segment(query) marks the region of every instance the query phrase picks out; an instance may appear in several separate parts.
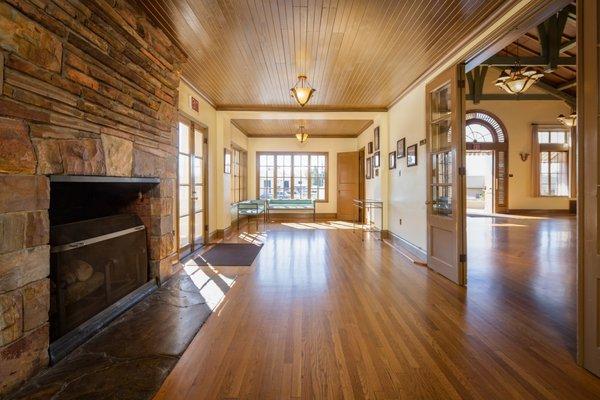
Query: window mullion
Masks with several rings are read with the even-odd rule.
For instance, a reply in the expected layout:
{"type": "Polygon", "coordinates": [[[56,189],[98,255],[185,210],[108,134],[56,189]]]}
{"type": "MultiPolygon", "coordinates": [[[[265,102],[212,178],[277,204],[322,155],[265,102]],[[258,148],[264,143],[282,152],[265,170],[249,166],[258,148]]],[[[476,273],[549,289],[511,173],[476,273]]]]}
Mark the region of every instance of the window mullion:
{"type": "Polygon", "coordinates": [[[290,185],[291,191],[290,197],[291,199],[295,199],[295,181],[294,183],[295,177],[294,173],[295,165],[295,154],[291,154],[291,173],[290,177],[291,181],[290,185]]]}
{"type": "Polygon", "coordinates": [[[307,182],[308,198],[311,199],[312,199],[312,184],[311,165],[311,159],[312,159],[311,155],[308,155],[308,167],[307,176],[308,184],[307,182]]]}

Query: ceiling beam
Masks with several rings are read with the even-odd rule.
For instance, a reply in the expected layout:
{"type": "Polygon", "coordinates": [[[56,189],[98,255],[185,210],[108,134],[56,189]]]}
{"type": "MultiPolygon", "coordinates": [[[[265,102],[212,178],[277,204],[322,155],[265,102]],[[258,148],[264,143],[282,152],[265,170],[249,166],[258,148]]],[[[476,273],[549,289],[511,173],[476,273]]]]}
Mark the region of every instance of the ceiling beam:
{"type": "MultiPolygon", "coordinates": [[[[552,100],[556,100],[555,96],[548,94],[519,94],[521,95],[513,94],[482,94],[479,96],[479,100],[484,101],[509,101],[530,100],[543,101],[552,100]]],[[[473,97],[470,93],[466,97],[467,100],[473,101],[473,97]]]]}
{"type": "Polygon", "coordinates": [[[576,98],[562,91],[555,87],[540,81],[535,82],[535,86],[539,88],[558,99],[562,100],[572,107],[575,107],[576,103],[576,98]]]}
{"type": "MultiPolygon", "coordinates": [[[[547,58],[541,56],[535,57],[524,57],[502,56],[493,56],[484,62],[482,65],[504,67],[513,66],[517,63],[522,66],[543,67],[548,67],[548,62],[547,58]]],[[[560,57],[555,60],[557,66],[576,66],[576,57],[560,57]]]]}
{"type": "Polygon", "coordinates": [[[570,50],[576,47],[577,41],[576,43],[576,38],[574,38],[562,44],[560,48],[560,52],[565,52],[570,50]]]}
{"type": "Polygon", "coordinates": [[[575,79],[570,81],[569,81],[562,84],[557,87],[558,90],[565,90],[576,86],[577,82],[577,80],[575,79]]]}

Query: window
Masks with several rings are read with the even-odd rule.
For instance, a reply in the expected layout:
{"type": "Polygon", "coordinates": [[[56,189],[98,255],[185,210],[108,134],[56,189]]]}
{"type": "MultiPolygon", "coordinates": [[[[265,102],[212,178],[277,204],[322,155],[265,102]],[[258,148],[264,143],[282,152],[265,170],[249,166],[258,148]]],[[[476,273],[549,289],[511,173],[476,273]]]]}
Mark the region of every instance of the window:
{"type": "Polygon", "coordinates": [[[258,195],[260,199],[313,199],[319,201],[327,201],[327,153],[257,153],[258,195]]]}
{"type": "Polygon", "coordinates": [[[541,196],[570,196],[569,174],[570,144],[570,131],[564,128],[540,127],[535,127],[533,136],[534,162],[537,166],[534,170],[534,179],[537,178],[535,185],[537,188],[536,195],[541,196]]]}
{"type": "Polygon", "coordinates": [[[247,200],[247,153],[243,150],[233,147],[232,148],[232,177],[231,188],[232,192],[231,197],[231,201],[234,203],[247,200]]]}
{"type": "Polygon", "coordinates": [[[466,142],[479,143],[491,143],[495,142],[494,138],[491,131],[485,126],[481,124],[477,123],[470,123],[466,125],[466,142]]]}

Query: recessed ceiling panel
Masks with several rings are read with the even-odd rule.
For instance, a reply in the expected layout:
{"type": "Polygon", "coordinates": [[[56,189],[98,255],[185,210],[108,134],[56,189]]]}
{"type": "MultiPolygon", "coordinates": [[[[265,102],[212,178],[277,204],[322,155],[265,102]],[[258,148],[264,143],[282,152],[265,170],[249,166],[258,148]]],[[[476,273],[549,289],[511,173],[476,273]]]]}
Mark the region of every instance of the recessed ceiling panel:
{"type": "Polygon", "coordinates": [[[317,120],[313,119],[307,120],[285,119],[232,119],[232,123],[248,136],[253,137],[293,137],[299,130],[299,126],[304,126],[306,132],[312,137],[356,137],[372,124],[373,120],[317,120]]]}

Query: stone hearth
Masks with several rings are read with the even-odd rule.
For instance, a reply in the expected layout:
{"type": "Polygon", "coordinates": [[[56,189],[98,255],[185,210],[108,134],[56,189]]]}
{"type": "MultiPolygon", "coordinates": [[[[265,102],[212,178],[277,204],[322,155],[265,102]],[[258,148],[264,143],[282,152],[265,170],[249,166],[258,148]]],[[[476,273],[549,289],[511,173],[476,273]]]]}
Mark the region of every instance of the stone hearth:
{"type": "Polygon", "coordinates": [[[212,311],[215,299],[206,298],[202,293],[202,287],[210,282],[218,286],[224,296],[232,283],[223,281],[223,276],[206,269],[194,268],[190,275],[182,271],[177,273],[163,286],[113,322],[105,329],[57,364],[35,377],[8,399],[71,399],[75,398],[96,399],[114,398],[123,400],[128,399],[144,400],[152,397],[212,311]]]}
{"type": "Polygon", "coordinates": [[[8,0],[0,3],[0,165],[0,397],[12,390],[48,364],[49,252],[49,223],[48,212],[50,193],[49,174],[159,177],[161,183],[135,208],[147,228],[151,276],[163,281],[174,273],[177,259],[173,229],[173,209],[177,162],[177,107],[181,65],[186,57],[160,30],[151,24],[133,0],[8,0]]]}

